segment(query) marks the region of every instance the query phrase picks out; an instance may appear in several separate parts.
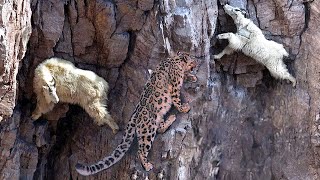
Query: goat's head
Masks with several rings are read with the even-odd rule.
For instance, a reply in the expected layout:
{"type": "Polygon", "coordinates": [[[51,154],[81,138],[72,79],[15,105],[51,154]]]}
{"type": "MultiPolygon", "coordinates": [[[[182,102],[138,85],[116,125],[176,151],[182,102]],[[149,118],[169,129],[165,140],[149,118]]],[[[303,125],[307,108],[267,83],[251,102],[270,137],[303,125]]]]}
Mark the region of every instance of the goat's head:
{"type": "Polygon", "coordinates": [[[228,5],[227,3],[223,8],[224,8],[225,12],[229,15],[234,19],[235,19],[240,16],[245,17],[246,11],[243,9],[242,9],[228,5]]]}

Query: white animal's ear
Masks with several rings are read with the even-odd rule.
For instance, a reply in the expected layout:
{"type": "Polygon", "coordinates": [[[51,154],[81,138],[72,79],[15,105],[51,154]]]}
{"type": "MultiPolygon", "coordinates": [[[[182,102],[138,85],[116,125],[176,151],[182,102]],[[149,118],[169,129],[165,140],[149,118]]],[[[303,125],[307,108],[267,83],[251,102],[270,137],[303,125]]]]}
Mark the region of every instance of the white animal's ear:
{"type": "Polygon", "coordinates": [[[235,9],[234,7],[234,11],[239,12],[243,13],[241,14],[246,14],[246,10],[245,9],[236,7],[235,9]]]}

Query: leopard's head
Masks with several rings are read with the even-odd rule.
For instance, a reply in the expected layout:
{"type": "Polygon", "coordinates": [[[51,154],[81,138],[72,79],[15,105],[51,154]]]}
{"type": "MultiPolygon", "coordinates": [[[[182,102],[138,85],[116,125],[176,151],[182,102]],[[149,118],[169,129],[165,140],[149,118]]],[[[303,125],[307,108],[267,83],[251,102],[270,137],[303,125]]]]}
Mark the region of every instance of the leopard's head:
{"type": "Polygon", "coordinates": [[[196,67],[197,64],[194,57],[188,53],[186,52],[179,52],[181,51],[177,52],[177,56],[181,59],[184,64],[184,68],[185,72],[192,71],[194,67],[196,67]]]}

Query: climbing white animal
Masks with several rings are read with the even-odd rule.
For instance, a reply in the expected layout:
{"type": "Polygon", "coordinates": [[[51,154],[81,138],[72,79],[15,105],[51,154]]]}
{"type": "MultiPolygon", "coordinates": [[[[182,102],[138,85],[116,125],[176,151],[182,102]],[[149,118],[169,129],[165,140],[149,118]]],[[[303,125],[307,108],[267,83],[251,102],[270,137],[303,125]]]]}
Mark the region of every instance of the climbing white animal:
{"type": "Polygon", "coordinates": [[[241,9],[233,7],[227,4],[224,7],[225,12],[232,17],[237,28],[237,33],[224,33],[217,36],[218,39],[227,39],[229,42],[228,46],[221,52],[219,54],[212,56],[216,59],[220,59],[225,54],[229,55],[235,51],[241,51],[246,55],[251,57],[257,61],[265,66],[270,72],[273,77],[281,79],[287,79],[292,82],[293,86],[297,85],[296,84],[296,79],[289,73],[287,68],[283,61],[283,58],[289,55],[284,48],[282,44],[266,39],[261,30],[249,19],[245,18],[245,17],[241,9]]]}
{"type": "Polygon", "coordinates": [[[35,71],[33,82],[33,88],[37,98],[37,105],[32,115],[32,119],[37,120],[42,115],[52,110],[55,104],[62,102],[80,105],[95,121],[99,125],[108,124],[115,134],[119,128],[117,124],[110,115],[106,108],[107,95],[109,87],[107,82],[92,71],[84,70],[75,67],[73,63],[59,58],[50,58],[38,65],[35,71]]]}

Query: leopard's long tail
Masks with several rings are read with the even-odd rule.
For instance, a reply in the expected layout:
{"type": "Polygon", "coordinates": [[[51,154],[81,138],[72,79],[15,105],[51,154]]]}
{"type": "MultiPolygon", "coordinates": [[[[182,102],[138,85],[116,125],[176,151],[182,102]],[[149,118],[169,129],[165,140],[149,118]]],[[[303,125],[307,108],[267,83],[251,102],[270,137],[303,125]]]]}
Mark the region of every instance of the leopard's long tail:
{"type": "Polygon", "coordinates": [[[85,176],[91,175],[99,172],[110,167],[116,163],[123,157],[130,147],[133,141],[135,134],[136,125],[135,123],[135,119],[134,115],[133,115],[130,120],[126,128],[126,129],[125,133],[121,142],[117,147],[112,153],[112,154],[103,158],[103,159],[96,163],[91,165],[85,165],[78,163],[77,163],[75,167],[77,172],[85,176]]]}

